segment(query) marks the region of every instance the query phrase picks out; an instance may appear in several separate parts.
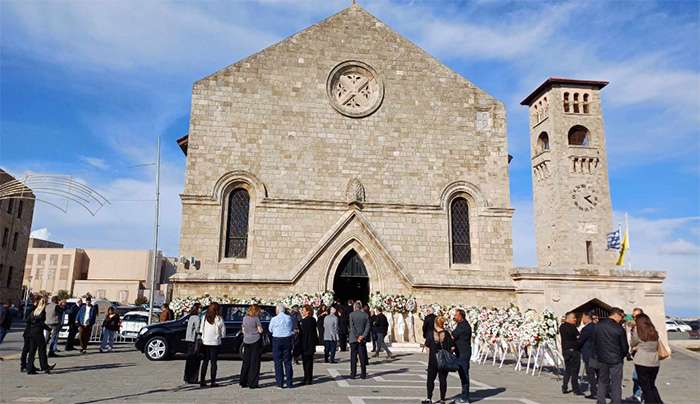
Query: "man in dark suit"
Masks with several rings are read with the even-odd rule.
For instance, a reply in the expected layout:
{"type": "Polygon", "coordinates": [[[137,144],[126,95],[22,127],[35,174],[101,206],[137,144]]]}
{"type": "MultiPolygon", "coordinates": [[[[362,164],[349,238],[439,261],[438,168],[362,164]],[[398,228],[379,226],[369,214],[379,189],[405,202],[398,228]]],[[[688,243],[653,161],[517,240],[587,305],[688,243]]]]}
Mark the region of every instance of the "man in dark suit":
{"type": "Polygon", "coordinates": [[[561,389],[563,394],[573,391],[577,395],[582,395],[579,389],[578,377],[579,376],[581,356],[578,347],[579,332],[576,326],[577,321],[575,312],[567,312],[565,316],[565,320],[560,326],[559,331],[561,339],[562,352],[565,364],[565,372],[561,389]],[[572,390],[568,390],[569,379],[571,382],[572,390]]]}
{"type": "Polygon", "coordinates": [[[459,367],[458,372],[462,387],[462,393],[455,403],[469,403],[470,392],[469,391],[469,372],[471,353],[471,339],[472,331],[470,326],[466,319],[466,315],[463,309],[457,309],[455,313],[454,319],[457,323],[457,325],[452,333],[458,359],[459,367]]]}
{"type": "Polygon", "coordinates": [[[597,396],[598,371],[593,354],[594,349],[593,338],[595,331],[595,325],[592,320],[593,316],[591,312],[583,313],[581,321],[584,326],[581,331],[578,342],[578,347],[582,357],[585,366],[586,378],[590,388],[590,395],[585,397],[591,399],[597,396]]]}
{"type": "Polygon", "coordinates": [[[313,380],[313,364],[314,356],[318,342],[317,326],[317,322],[313,315],[313,310],[310,305],[305,305],[302,309],[302,314],[303,318],[301,321],[300,330],[301,352],[304,374],[303,385],[311,385],[313,380]]]}
{"type": "Polygon", "coordinates": [[[598,364],[598,404],[606,404],[606,397],[609,392],[613,404],[621,404],[622,398],[623,359],[629,354],[629,346],[626,335],[626,331],[621,324],[624,318],[624,311],[618,307],[611,309],[609,317],[605,319],[601,319],[595,327],[594,338],[594,356],[598,364]]]}
{"type": "Polygon", "coordinates": [[[77,315],[79,310],[83,304],[82,299],[78,299],[75,305],[67,308],[65,312],[68,316],[68,334],[65,343],[65,350],[70,351],[74,350],[75,338],[78,331],[78,324],[76,323],[77,315]]]}
{"type": "Polygon", "coordinates": [[[361,376],[362,379],[366,379],[367,349],[365,344],[370,332],[370,327],[369,316],[363,310],[362,302],[358,301],[354,303],[354,310],[349,316],[349,331],[351,362],[351,378],[356,378],[357,361],[358,354],[360,358],[361,376]]]}

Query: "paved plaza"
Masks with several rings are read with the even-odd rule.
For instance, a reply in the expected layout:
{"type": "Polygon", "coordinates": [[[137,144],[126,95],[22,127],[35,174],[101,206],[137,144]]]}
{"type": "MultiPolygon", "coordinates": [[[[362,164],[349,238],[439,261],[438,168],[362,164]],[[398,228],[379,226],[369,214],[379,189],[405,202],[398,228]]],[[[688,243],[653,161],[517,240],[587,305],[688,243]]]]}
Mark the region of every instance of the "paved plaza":
{"type": "MultiPolygon", "coordinates": [[[[5,359],[0,364],[0,402],[15,403],[40,402],[63,403],[273,403],[293,402],[298,403],[339,403],[360,404],[397,403],[417,403],[425,397],[425,387],[427,355],[423,353],[398,353],[394,360],[383,358],[371,360],[366,380],[346,378],[349,372],[349,354],[344,352],[339,354],[340,364],[323,364],[320,355],[316,360],[314,385],[285,390],[274,387],[273,363],[267,359],[262,363],[261,390],[241,389],[238,385],[239,359],[228,357],[220,358],[218,376],[221,387],[204,389],[182,383],[184,360],[180,358],[163,362],[150,362],[129,344],[122,344],[115,353],[97,354],[97,346],[92,345],[88,355],[72,354],[54,359],[57,365],[52,374],[31,376],[20,373],[17,350],[20,346],[18,332],[13,332],[1,346],[0,353],[5,359]]],[[[560,381],[555,375],[545,372],[538,376],[515,372],[512,368],[473,364],[471,372],[472,400],[507,404],[590,403],[595,401],[560,393],[560,381]]],[[[678,353],[670,360],[663,363],[658,384],[662,396],[667,403],[685,403],[698,402],[699,393],[698,382],[700,360],[690,355],[678,353]]],[[[450,374],[448,398],[459,393],[459,380],[456,374],[450,374]]],[[[628,362],[625,370],[624,395],[628,396],[631,389],[631,366],[628,362]]],[[[295,381],[301,381],[302,366],[294,366],[295,381]]],[[[434,398],[440,397],[437,385],[434,398]]]]}

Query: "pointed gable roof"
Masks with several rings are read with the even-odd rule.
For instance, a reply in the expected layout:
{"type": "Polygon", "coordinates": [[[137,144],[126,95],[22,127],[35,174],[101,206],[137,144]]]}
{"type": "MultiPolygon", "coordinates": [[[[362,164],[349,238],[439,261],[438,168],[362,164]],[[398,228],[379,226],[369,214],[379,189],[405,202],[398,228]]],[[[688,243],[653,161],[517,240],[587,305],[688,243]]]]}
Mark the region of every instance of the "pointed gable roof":
{"type": "Polygon", "coordinates": [[[392,37],[392,41],[399,42],[403,45],[411,47],[420,52],[423,57],[431,61],[435,68],[442,69],[459,78],[468,87],[473,88],[493,99],[491,95],[476,86],[470,81],[441,62],[423,49],[394,30],[356,3],[333,15],[286,38],[262,50],[223,68],[199,80],[195,84],[218,76],[236,67],[254,62],[257,58],[279,47],[290,46],[297,42],[308,38],[312,39],[324,30],[329,29],[341,29],[351,32],[350,27],[357,25],[372,25],[382,28],[384,32],[392,37]]]}

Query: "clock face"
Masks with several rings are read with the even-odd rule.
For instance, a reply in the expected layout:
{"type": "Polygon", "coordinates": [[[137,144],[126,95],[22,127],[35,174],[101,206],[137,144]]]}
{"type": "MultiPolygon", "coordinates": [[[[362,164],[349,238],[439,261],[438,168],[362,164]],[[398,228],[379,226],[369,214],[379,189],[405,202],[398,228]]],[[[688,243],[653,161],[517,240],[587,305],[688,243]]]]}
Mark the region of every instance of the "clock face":
{"type": "Polygon", "coordinates": [[[572,192],[571,196],[574,202],[574,204],[579,210],[584,211],[590,211],[594,209],[597,205],[599,201],[597,194],[597,192],[593,186],[586,184],[580,184],[575,186],[572,192]]]}

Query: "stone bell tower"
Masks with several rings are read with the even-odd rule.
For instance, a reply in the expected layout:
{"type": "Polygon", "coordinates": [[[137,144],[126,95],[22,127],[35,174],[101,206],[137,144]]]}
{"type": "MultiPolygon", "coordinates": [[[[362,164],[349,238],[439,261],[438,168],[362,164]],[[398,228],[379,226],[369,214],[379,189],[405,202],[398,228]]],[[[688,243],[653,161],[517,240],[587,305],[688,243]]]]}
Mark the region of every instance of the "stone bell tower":
{"type": "Polygon", "coordinates": [[[539,268],[589,268],[614,265],[616,253],[607,250],[607,233],[613,230],[604,128],[600,98],[600,91],[609,82],[553,78],[549,78],[520,103],[529,107],[529,117],[536,245],[539,268]]]}

